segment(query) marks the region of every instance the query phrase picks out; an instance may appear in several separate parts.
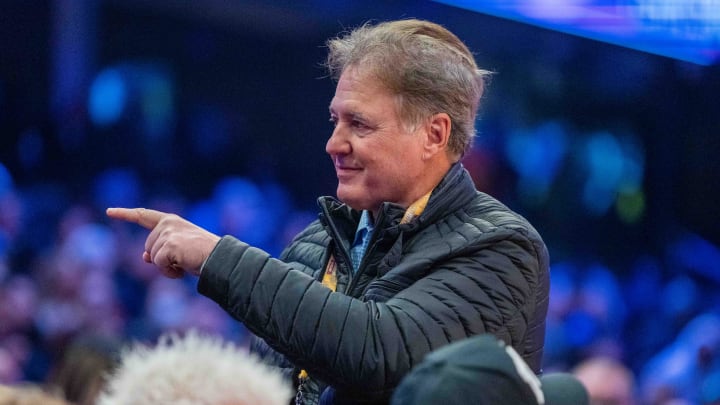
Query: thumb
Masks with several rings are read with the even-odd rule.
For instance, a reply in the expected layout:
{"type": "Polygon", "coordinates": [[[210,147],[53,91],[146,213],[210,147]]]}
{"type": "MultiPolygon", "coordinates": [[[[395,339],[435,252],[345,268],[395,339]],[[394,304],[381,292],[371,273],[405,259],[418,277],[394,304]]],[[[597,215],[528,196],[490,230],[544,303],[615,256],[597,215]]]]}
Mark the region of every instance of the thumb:
{"type": "Polygon", "coordinates": [[[107,216],[111,218],[135,223],[151,231],[158,223],[161,219],[170,214],[154,210],[142,208],[108,208],[106,211],[107,216]]]}

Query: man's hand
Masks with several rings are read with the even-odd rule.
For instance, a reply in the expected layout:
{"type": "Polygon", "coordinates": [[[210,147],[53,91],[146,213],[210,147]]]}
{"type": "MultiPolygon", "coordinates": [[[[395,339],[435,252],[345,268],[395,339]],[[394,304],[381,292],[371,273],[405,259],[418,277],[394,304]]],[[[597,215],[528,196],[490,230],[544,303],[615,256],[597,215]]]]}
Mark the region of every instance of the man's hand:
{"type": "Polygon", "coordinates": [[[167,278],[181,278],[184,271],[199,276],[201,266],[219,241],[220,237],[176,215],[143,208],[108,208],[105,213],[111,218],[135,223],[151,231],[146,241],[143,256],[144,261],[155,264],[167,278]]]}

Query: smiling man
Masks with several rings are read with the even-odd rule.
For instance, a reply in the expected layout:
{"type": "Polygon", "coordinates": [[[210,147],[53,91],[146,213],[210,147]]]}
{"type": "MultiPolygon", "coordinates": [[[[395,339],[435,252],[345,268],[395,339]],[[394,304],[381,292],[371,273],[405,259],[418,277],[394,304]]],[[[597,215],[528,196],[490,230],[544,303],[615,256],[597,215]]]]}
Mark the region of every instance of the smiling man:
{"type": "Polygon", "coordinates": [[[300,233],[278,259],[231,236],[216,236],[173,214],[144,209],[110,208],[109,217],[135,222],[151,230],[143,254],[144,261],[156,264],[167,277],[181,277],[185,271],[200,277],[198,291],[212,299],[259,337],[253,348],[269,362],[283,368],[297,387],[298,404],[387,403],[400,380],[430,352],[450,343],[483,333],[491,333],[513,347],[536,373],[540,371],[548,296],[548,253],[540,236],[526,220],[478,189],[459,160],[471,145],[476,115],[487,72],[478,68],[470,50],[453,34],[438,24],[417,20],[402,20],[363,26],[329,41],[328,69],[338,85],[330,106],[330,117],[335,126],[326,146],[338,176],[337,198],[319,197],[320,218],[300,233]]]}
{"type": "Polygon", "coordinates": [[[396,96],[386,88],[362,67],[350,67],[340,76],[335,95],[330,106],[331,119],[336,128],[327,143],[326,150],[334,162],[338,180],[337,197],[355,210],[370,210],[376,217],[383,202],[391,202],[407,207],[434,188],[450,167],[452,159],[458,159],[447,152],[447,147],[451,126],[451,120],[447,113],[432,114],[418,123],[406,124],[399,116],[396,96]]]}

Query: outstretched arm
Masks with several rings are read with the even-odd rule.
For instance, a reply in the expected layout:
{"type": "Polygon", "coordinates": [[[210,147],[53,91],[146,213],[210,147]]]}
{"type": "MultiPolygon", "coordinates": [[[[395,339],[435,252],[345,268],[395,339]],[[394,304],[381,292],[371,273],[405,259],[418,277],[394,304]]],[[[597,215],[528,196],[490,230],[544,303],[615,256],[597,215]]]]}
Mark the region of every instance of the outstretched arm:
{"type": "Polygon", "coordinates": [[[156,265],[167,278],[179,278],[186,272],[198,276],[202,265],[219,241],[220,237],[184,219],[177,215],[144,208],[108,208],[105,213],[111,218],[135,223],[151,231],[146,240],[143,260],[156,265]]]}

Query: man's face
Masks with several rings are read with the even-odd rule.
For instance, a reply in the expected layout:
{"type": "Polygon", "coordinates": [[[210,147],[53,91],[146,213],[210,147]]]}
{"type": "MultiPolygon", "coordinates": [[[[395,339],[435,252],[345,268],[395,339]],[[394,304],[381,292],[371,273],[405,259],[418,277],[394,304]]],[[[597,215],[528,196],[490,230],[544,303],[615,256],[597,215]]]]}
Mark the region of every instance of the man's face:
{"type": "Polygon", "coordinates": [[[326,145],[326,150],[333,160],[338,180],[337,197],[354,209],[377,211],[382,202],[394,202],[407,207],[426,192],[418,179],[423,175],[423,126],[412,132],[407,131],[399,117],[396,98],[371,75],[363,74],[363,71],[350,67],[342,74],[338,82],[335,95],[330,104],[331,120],[336,126],[326,145]]]}

